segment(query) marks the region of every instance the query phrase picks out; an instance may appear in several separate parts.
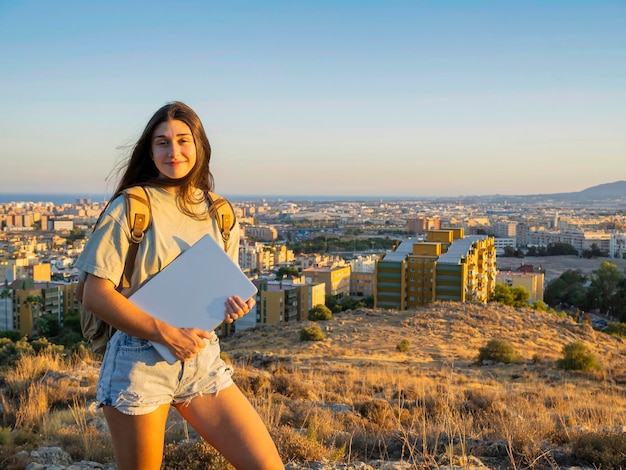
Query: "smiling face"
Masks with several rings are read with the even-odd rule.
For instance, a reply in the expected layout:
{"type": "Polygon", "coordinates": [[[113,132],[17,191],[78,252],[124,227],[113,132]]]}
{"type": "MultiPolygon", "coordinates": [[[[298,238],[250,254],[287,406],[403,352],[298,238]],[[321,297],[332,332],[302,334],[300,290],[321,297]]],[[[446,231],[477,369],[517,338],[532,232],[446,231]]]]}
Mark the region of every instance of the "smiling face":
{"type": "Polygon", "coordinates": [[[159,178],[179,179],[185,177],[193,168],[196,163],[196,147],[193,135],[189,127],[183,121],[177,120],[169,120],[161,123],[154,128],[151,145],[151,149],[152,159],[160,174],[159,178]]]}

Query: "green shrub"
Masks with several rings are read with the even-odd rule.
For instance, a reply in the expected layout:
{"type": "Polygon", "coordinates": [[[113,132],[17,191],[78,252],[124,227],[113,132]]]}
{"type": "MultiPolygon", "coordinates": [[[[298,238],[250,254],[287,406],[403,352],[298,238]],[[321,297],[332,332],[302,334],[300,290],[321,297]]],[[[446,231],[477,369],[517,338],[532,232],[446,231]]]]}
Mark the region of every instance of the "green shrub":
{"type": "Polygon", "coordinates": [[[325,339],[325,336],[319,326],[315,325],[303,328],[300,332],[300,341],[320,341],[325,339]]]}
{"type": "Polygon", "coordinates": [[[542,301],[537,301],[532,304],[531,308],[537,311],[547,312],[548,308],[547,304],[542,301]]]}
{"type": "Polygon", "coordinates": [[[11,443],[11,429],[7,427],[4,427],[0,426],[0,446],[2,446],[7,445],[11,443]]]}
{"type": "Polygon", "coordinates": [[[408,351],[410,346],[410,342],[406,339],[402,339],[396,346],[396,349],[400,352],[406,352],[408,351]]]}
{"type": "Polygon", "coordinates": [[[313,321],[326,321],[332,319],[332,313],[330,309],[324,305],[320,304],[315,306],[309,311],[308,316],[308,320],[313,321]]]}
{"type": "Polygon", "coordinates": [[[557,367],[566,370],[574,370],[585,371],[600,370],[601,366],[594,355],[590,352],[585,344],[577,342],[578,343],[571,343],[563,347],[563,358],[557,361],[557,367]]]}
{"type": "Polygon", "coordinates": [[[572,455],[589,463],[595,468],[602,468],[611,469],[626,468],[626,454],[623,452],[626,447],[626,433],[615,434],[603,433],[591,433],[578,436],[572,443],[572,455]]]}
{"type": "Polygon", "coordinates": [[[481,364],[485,361],[494,361],[500,363],[513,363],[521,361],[521,356],[513,346],[505,340],[493,339],[487,343],[487,345],[479,349],[479,355],[478,353],[477,363],[481,364]]]}
{"type": "Polygon", "coordinates": [[[7,338],[11,340],[12,342],[16,342],[22,338],[22,334],[18,331],[0,331],[0,338],[7,338]]]}
{"type": "Polygon", "coordinates": [[[605,333],[621,337],[626,337],[626,323],[609,323],[607,327],[604,331],[605,333]]]}

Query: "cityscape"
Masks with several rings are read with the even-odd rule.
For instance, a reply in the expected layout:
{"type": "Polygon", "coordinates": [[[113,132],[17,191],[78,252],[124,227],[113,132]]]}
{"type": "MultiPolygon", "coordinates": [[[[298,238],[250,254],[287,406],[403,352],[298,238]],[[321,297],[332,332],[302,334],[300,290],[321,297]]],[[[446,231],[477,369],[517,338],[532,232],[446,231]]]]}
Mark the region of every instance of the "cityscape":
{"type": "MultiPolygon", "coordinates": [[[[603,194],[594,187],[578,193],[526,196],[491,196],[458,198],[345,200],[289,198],[231,198],[242,234],[239,250],[239,265],[258,287],[256,312],[238,321],[235,328],[243,329],[262,324],[303,321],[314,306],[328,303],[329,298],[348,306],[358,303],[370,307],[403,310],[423,306],[438,300],[486,302],[497,284],[525,288],[529,294],[528,302],[543,302],[545,284],[568,267],[551,271],[527,264],[512,255],[537,254],[540,249],[556,244],[571,246],[569,259],[588,258],[609,259],[623,269],[626,256],[626,200],[625,181],[602,185],[603,194]]],[[[78,304],[74,294],[78,273],[73,266],[106,202],[79,198],[71,203],[19,200],[0,203],[0,273],[3,283],[0,320],[0,330],[15,330],[26,336],[36,335],[38,319],[46,316],[55,318],[62,324],[65,316],[77,311],[78,304]]]]}

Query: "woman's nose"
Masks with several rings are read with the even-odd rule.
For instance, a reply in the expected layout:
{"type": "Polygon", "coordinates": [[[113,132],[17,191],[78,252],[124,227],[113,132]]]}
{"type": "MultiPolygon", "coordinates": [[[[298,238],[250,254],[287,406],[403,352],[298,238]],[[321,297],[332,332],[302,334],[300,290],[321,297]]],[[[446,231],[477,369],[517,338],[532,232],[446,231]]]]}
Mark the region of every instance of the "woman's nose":
{"type": "Polygon", "coordinates": [[[175,142],[171,142],[169,146],[168,147],[168,156],[173,157],[177,155],[178,155],[180,149],[179,145],[175,142]]]}

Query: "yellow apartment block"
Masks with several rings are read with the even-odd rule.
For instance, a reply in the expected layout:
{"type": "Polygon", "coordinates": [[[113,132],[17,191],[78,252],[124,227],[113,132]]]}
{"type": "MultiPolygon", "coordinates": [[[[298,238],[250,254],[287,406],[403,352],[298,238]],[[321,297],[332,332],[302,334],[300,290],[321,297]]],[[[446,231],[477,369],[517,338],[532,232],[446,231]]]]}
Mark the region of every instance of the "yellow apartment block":
{"type": "Polygon", "coordinates": [[[375,274],[375,303],[377,307],[403,310],[429,304],[435,300],[470,301],[486,302],[495,288],[496,274],[495,262],[496,258],[493,238],[482,235],[465,236],[462,228],[428,231],[425,241],[404,240],[396,249],[377,262],[375,274]]]}
{"type": "Polygon", "coordinates": [[[326,291],[324,284],[316,284],[306,283],[302,284],[280,281],[266,281],[259,285],[259,301],[257,307],[257,323],[262,324],[273,324],[306,320],[310,309],[317,305],[324,304],[326,291]]]}
{"type": "Polygon", "coordinates": [[[374,272],[360,272],[352,271],[350,277],[350,297],[364,298],[373,296],[375,280],[374,272]]]}
{"type": "Polygon", "coordinates": [[[430,303],[435,299],[436,273],[437,260],[441,254],[443,244],[435,242],[423,242],[413,244],[413,252],[407,256],[407,300],[406,306],[410,309],[430,303]]]}
{"type": "Polygon", "coordinates": [[[257,307],[258,311],[258,323],[265,324],[275,324],[282,323],[285,317],[285,296],[283,291],[271,292],[273,291],[260,291],[260,301],[257,307]]]}
{"type": "Polygon", "coordinates": [[[513,288],[518,287],[524,287],[529,293],[529,303],[540,301],[543,301],[544,295],[544,272],[534,272],[530,273],[526,272],[504,271],[497,271],[496,282],[498,284],[503,284],[513,288]]]}
{"type": "Polygon", "coordinates": [[[326,295],[332,295],[339,300],[349,295],[350,290],[350,283],[351,267],[349,266],[340,266],[330,267],[326,266],[320,267],[311,267],[303,270],[301,274],[306,277],[308,282],[315,284],[324,283],[326,287],[326,295]]]}
{"type": "Polygon", "coordinates": [[[318,305],[325,305],[325,295],[326,293],[325,284],[321,283],[317,284],[308,284],[297,286],[298,296],[299,301],[298,304],[298,321],[307,320],[309,311],[314,307],[318,305]]]}
{"type": "Polygon", "coordinates": [[[61,323],[66,315],[71,312],[76,312],[78,305],[74,293],[76,283],[69,284],[53,282],[36,282],[31,279],[17,280],[11,285],[14,327],[22,335],[32,336],[37,333],[36,328],[36,321],[44,315],[54,315],[61,323]]]}

